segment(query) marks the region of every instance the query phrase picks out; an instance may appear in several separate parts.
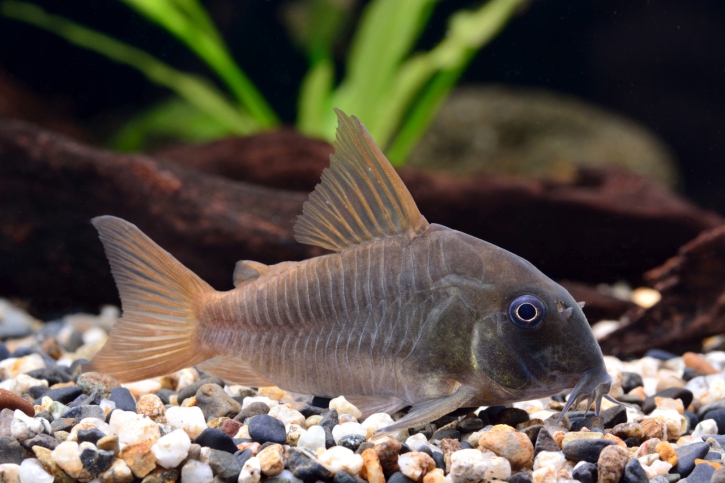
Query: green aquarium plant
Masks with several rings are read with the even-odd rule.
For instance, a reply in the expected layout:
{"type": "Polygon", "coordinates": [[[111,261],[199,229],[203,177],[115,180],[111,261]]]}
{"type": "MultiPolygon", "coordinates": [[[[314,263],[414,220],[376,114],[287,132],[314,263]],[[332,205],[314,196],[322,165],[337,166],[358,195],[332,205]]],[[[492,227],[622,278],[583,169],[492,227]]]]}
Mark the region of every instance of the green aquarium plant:
{"type": "MultiPolygon", "coordinates": [[[[304,28],[290,28],[305,51],[310,66],[300,86],[296,126],[302,133],[330,141],[334,138],[335,118],[333,106],[354,114],[365,123],[371,134],[385,149],[394,165],[402,164],[427,128],[444,100],[478,50],[491,41],[526,0],[488,0],[485,4],[456,12],[449,18],[446,36],[431,50],[419,52],[415,47],[439,0],[372,0],[366,5],[356,26],[346,58],[343,79],[335,79],[336,65],[333,52],[341,28],[349,18],[351,0],[298,0],[308,18],[304,28]]],[[[15,0],[5,0],[0,6],[0,13],[7,17],[34,25],[56,34],[74,44],[136,69],[153,82],[169,89],[174,95],[133,117],[112,138],[111,145],[122,150],[142,150],[150,135],[162,135],[185,140],[204,141],[232,134],[245,135],[273,128],[279,124],[279,119],[262,94],[235,61],[218,30],[199,0],[119,0],[178,39],[208,66],[223,86],[223,91],[212,80],[176,69],[141,50],[60,16],[51,14],[34,4],[15,0]]]]}

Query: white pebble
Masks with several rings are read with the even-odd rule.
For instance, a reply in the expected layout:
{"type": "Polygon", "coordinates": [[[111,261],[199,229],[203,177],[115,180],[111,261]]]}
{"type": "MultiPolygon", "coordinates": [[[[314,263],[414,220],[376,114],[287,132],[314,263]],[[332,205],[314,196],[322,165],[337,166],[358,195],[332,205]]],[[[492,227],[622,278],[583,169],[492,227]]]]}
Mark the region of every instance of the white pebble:
{"type": "MultiPolygon", "coordinates": [[[[335,446],[326,450],[319,458],[320,463],[327,467],[334,474],[340,471],[345,471],[353,475],[357,475],[361,470],[363,463],[362,457],[351,450],[341,446],[335,446]]],[[[356,423],[345,423],[348,424],[358,424],[356,423]]]]}
{"type": "Polygon", "coordinates": [[[242,404],[242,409],[244,409],[251,404],[255,402],[262,402],[268,405],[271,409],[279,405],[279,402],[271,399],[265,396],[250,396],[244,398],[242,404]]]}
{"type": "Polygon", "coordinates": [[[118,409],[112,413],[109,421],[110,429],[112,433],[118,435],[121,429],[129,422],[138,420],[141,416],[136,413],[132,411],[127,411],[118,409]]]}
{"type": "Polygon", "coordinates": [[[325,445],[326,437],[324,429],[318,425],[314,425],[309,428],[306,433],[302,434],[297,443],[297,448],[305,448],[314,453],[318,449],[325,449],[325,445]]]}
{"type": "Polygon", "coordinates": [[[282,421],[285,425],[294,424],[301,426],[305,425],[305,417],[298,411],[283,404],[278,404],[271,408],[268,415],[282,421]]]}
{"type": "Polygon", "coordinates": [[[147,394],[153,394],[157,392],[162,386],[161,382],[158,377],[153,379],[148,379],[131,383],[123,384],[123,387],[127,388],[137,400],[141,396],[147,394]]]}
{"type": "Polygon", "coordinates": [[[194,383],[199,380],[200,377],[198,371],[194,368],[186,368],[176,372],[175,376],[178,380],[176,387],[177,392],[194,383]]]}
{"type": "Polygon", "coordinates": [[[142,442],[146,442],[150,445],[152,445],[161,437],[158,425],[148,417],[144,417],[136,420],[128,421],[120,430],[118,434],[119,443],[130,445],[142,442]]]}
{"type": "Polygon", "coordinates": [[[99,403],[99,405],[106,415],[107,415],[116,408],[116,404],[112,401],[107,399],[102,399],[99,403]]]}
{"type": "Polygon", "coordinates": [[[286,469],[274,478],[284,479],[289,481],[292,483],[304,483],[302,479],[297,478],[290,470],[286,469]]]}
{"type": "Polygon", "coordinates": [[[704,442],[708,437],[713,436],[718,434],[718,427],[716,422],[712,419],[707,419],[698,423],[695,428],[692,434],[692,439],[701,438],[704,442]]]}
{"type": "MultiPolygon", "coordinates": [[[[20,483],[53,483],[54,477],[46,472],[39,460],[34,458],[30,458],[22,461],[21,465],[18,468],[18,475],[20,483]]],[[[6,469],[3,473],[3,482],[9,482],[14,480],[7,478],[8,474],[6,469]]],[[[1,466],[10,466],[5,464],[1,466]]]]}
{"type": "Polygon", "coordinates": [[[77,441],[77,435],[80,430],[98,429],[106,435],[111,435],[110,425],[106,423],[102,420],[97,418],[86,418],[82,420],[72,428],[70,433],[67,438],[67,441],[77,441]]]}
{"type": "Polygon", "coordinates": [[[259,483],[261,476],[261,463],[259,459],[255,456],[248,459],[245,463],[242,469],[238,478],[238,483],[259,483]]]}
{"type": "Polygon", "coordinates": [[[648,478],[651,479],[656,476],[663,475],[667,475],[672,467],[672,464],[659,460],[655,460],[650,466],[642,466],[648,478]]]}
{"type": "Polygon", "coordinates": [[[90,345],[95,343],[106,339],[108,335],[106,331],[99,327],[92,327],[83,332],[82,337],[83,344],[90,345]]]}
{"type": "MultiPolygon", "coordinates": [[[[30,481],[27,477],[25,481],[21,482],[20,475],[20,465],[15,464],[11,463],[0,464],[0,482],[7,483],[23,483],[30,481]]],[[[31,481],[39,481],[39,483],[49,483],[54,480],[41,479],[41,475],[37,475],[40,477],[36,480],[31,481]]]]}
{"type": "Polygon", "coordinates": [[[566,461],[566,459],[563,453],[558,451],[556,452],[542,451],[536,456],[533,469],[536,470],[543,467],[550,467],[553,469],[554,473],[558,473],[566,461]]]}
{"type": "Polygon", "coordinates": [[[74,478],[78,478],[89,475],[87,471],[84,468],[80,458],[80,448],[77,442],[66,441],[61,443],[52,451],[51,456],[54,462],[58,464],[68,475],[74,478]]]}
{"type": "Polygon", "coordinates": [[[52,430],[50,424],[45,418],[33,418],[29,417],[19,410],[15,410],[12,422],[11,423],[11,436],[20,442],[24,441],[42,433],[48,434],[52,434],[52,430]]]}
{"type": "Polygon", "coordinates": [[[509,461],[505,458],[501,457],[489,452],[483,454],[484,462],[484,478],[486,481],[495,480],[507,480],[511,475],[511,466],[509,461]]]}
{"type": "Polygon", "coordinates": [[[8,358],[0,361],[0,374],[5,379],[12,378],[17,376],[37,369],[41,369],[46,367],[45,361],[40,354],[33,353],[26,356],[18,358],[8,358]]]}
{"type": "Polygon", "coordinates": [[[450,454],[450,458],[451,462],[449,476],[452,483],[475,483],[484,479],[485,475],[486,466],[483,455],[478,449],[463,449],[450,454]]]}
{"type": "Polygon", "coordinates": [[[212,483],[214,479],[212,470],[209,465],[196,460],[190,460],[182,467],[181,474],[181,483],[212,483]]]}
{"type": "Polygon", "coordinates": [[[21,395],[27,392],[30,387],[37,386],[48,386],[48,382],[45,380],[39,380],[25,374],[21,374],[17,376],[0,382],[0,388],[10,391],[18,395],[21,395]]]}
{"type": "Polygon", "coordinates": [[[332,435],[336,445],[342,437],[347,435],[356,434],[361,436],[366,437],[367,432],[360,423],[350,422],[346,422],[348,423],[339,424],[333,427],[332,431],[332,435]]]}
{"type": "Polygon", "coordinates": [[[557,483],[556,474],[551,467],[545,466],[540,468],[532,473],[533,481],[535,483],[557,483]]]}
{"type": "Polygon", "coordinates": [[[159,465],[167,469],[174,468],[180,464],[182,460],[187,457],[191,444],[191,440],[184,430],[178,429],[158,439],[151,449],[159,465]]]}
{"type": "Polygon", "coordinates": [[[177,428],[183,429],[189,436],[192,440],[198,436],[207,426],[202,410],[198,407],[178,407],[174,406],[167,409],[165,415],[168,424],[177,428]]]}
{"type": "Polygon", "coordinates": [[[339,397],[332,399],[329,404],[329,409],[333,409],[337,410],[338,414],[347,414],[351,415],[356,418],[362,418],[362,412],[355,406],[346,400],[344,396],[339,396],[339,397]]]}
{"type": "Polygon", "coordinates": [[[419,451],[422,446],[427,446],[427,439],[425,435],[421,433],[418,433],[409,437],[405,440],[405,444],[413,451],[419,451]]]}
{"type": "Polygon", "coordinates": [[[394,424],[394,421],[390,415],[386,413],[375,413],[366,418],[362,424],[362,427],[367,431],[366,439],[372,437],[375,431],[394,424]]]}
{"type": "MultiPolygon", "coordinates": [[[[47,410],[52,416],[54,420],[62,417],[70,408],[67,406],[57,401],[53,401],[49,406],[47,410]]],[[[45,397],[42,399],[45,400],[45,397]]]]}

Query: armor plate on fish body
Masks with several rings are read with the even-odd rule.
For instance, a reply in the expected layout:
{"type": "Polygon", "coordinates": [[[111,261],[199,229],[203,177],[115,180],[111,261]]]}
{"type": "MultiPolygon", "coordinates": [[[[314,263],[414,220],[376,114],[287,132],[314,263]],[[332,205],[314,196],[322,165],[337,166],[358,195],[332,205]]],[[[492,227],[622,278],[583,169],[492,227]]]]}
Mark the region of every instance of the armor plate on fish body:
{"type": "Polygon", "coordinates": [[[367,414],[412,406],[407,416],[383,431],[391,431],[429,422],[465,405],[493,405],[541,397],[574,387],[567,407],[586,397],[599,403],[611,384],[598,346],[581,309],[566,290],[519,257],[489,243],[445,227],[427,224],[399,177],[359,121],[337,111],[340,123],[330,167],[323,172],[322,182],[310,196],[294,229],[298,240],[338,252],[299,262],[284,262],[270,267],[254,261],[239,261],[234,272],[235,290],[216,292],[127,221],[111,217],[94,218],[122,298],[123,315],[88,369],[104,371],[124,382],[163,375],[193,364],[227,381],[254,386],[276,384],[287,390],[331,397],[343,394],[367,414]]]}

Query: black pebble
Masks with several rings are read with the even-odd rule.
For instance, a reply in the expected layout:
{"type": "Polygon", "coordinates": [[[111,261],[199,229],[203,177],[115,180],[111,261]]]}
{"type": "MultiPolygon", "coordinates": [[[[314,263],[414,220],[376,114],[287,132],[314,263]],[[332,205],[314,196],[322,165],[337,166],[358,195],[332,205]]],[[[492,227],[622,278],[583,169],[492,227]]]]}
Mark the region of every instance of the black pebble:
{"type": "Polygon", "coordinates": [[[72,376],[77,376],[81,374],[84,365],[89,363],[89,360],[84,358],[80,358],[73,361],[69,367],[69,371],[72,376]]]}
{"type": "Polygon", "coordinates": [[[359,481],[358,480],[348,473],[344,471],[338,471],[334,478],[334,483],[356,483],[359,481]]]}
{"type": "Polygon", "coordinates": [[[430,422],[428,424],[416,426],[412,428],[409,428],[409,433],[411,436],[415,434],[423,434],[429,441],[436,430],[430,422]]]}
{"type": "Polygon", "coordinates": [[[687,483],[708,483],[710,482],[715,471],[714,467],[708,464],[698,464],[687,477],[687,483]]]}
{"type": "Polygon", "coordinates": [[[136,412],[136,402],[133,396],[129,390],[125,388],[121,387],[116,387],[111,390],[110,396],[110,400],[115,403],[115,408],[120,409],[126,411],[136,412]]]}
{"type": "Polygon", "coordinates": [[[706,460],[710,461],[721,462],[722,460],[722,456],[721,454],[717,452],[712,451],[707,453],[703,459],[706,460]]]}
{"type": "Polygon", "coordinates": [[[255,441],[261,443],[272,442],[274,443],[285,444],[286,440],[286,432],[284,424],[279,420],[272,417],[266,414],[261,414],[250,419],[248,427],[250,437],[255,441]]]}
{"type": "Polygon", "coordinates": [[[41,433],[29,439],[22,442],[21,445],[26,449],[32,453],[33,446],[40,446],[48,449],[53,450],[60,444],[60,441],[53,437],[49,435],[41,433]]]}
{"type": "Polygon", "coordinates": [[[559,447],[549,432],[546,428],[542,428],[539,432],[535,445],[535,455],[537,455],[542,451],[560,451],[559,447]]]}
{"type": "Polygon", "coordinates": [[[489,412],[490,422],[492,425],[505,424],[515,428],[519,424],[530,420],[529,415],[525,410],[517,408],[505,408],[492,415],[489,412]]]}
{"type": "Polygon", "coordinates": [[[339,424],[339,418],[337,410],[333,409],[326,414],[318,424],[320,426],[324,428],[328,428],[331,430],[337,425],[339,424]]]}
{"type": "Polygon", "coordinates": [[[70,432],[73,426],[77,425],[77,420],[70,418],[66,418],[62,417],[55,420],[51,423],[51,428],[53,432],[62,431],[70,432]]]}
{"type": "Polygon", "coordinates": [[[638,437],[631,437],[624,440],[624,441],[628,448],[629,447],[633,447],[640,446],[641,443],[638,437]]]}
{"type": "Polygon", "coordinates": [[[7,347],[4,343],[0,342],[0,361],[4,360],[10,357],[10,352],[7,347]]]}
{"type": "Polygon", "coordinates": [[[110,467],[114,459],[114,455],[113,451],[99,450],[94,450],[90,448],[86,448],[81,452],[80,457],[83,467],[91,473],[96,474],[104,471],[110,467]]]}
{"type": "Polygon", "coordinates": [[[387,479],[387,483],[415,483],[415,481],[407,477],[401,472],[397,472],[393,474],[387,479]]]}
{"type": "Polygon", "coordinates": [[[205,377],[181,390],[178,394],[177,401],[179,405],[186,399],[190,397],[195,396],[197,392],[200,387],[206,384],[216,384],[223,388],[226,385],[222,379],[215,377],[205,377]]]}
{"type": "Polygon", "coordinates": [[[46,419],[50,424],[54,421],[53,417],[49,412],[45,411],[41,411],[35,415],[35,418],[41,418],[46,419]]]}
{"type": "Polygon", "coordinates": [[[333,480],[333,474],[324,466],[311,454],[307,451],[295,448],[290,448],[287,461],[287,465],[291,472],[298,478],[307,482],[313,482],[320,481],[329,482],[333,480]]]}
{"type": "Polygon", "coordinates": [[[327,427],[324,427],[325,435],[326,441],[325,439],[326,449],[328,449],[336,445],[334,438],[332,434],[331,428],[327,427]]]}
{"type": "Polygon", "coordinates": [[[255,402],[250,404],[234,417],[235,420],[243,423],[248,419],[256,416],[262,414],[267,414],[270,410],[269,406],[265,403],[261,402],[255,402]]]}
{"type": "MultiPolygon", "coordinates": [[[[591,430],[595,428],[602,430],[604,424],[604,420],[602,416],[598,416],[594,414],[589,414],[588,416],[579,418],[575,418],[570,421],[571,422],[570,431],[579,431],[585,427],[591,430]]],[[[626,410],[625,412],[625,419],[626,417],[626,410]]]]}
{"type": "Polygon", "coordinates": [[[77,396],[74,400],[67,404],[69,408],[73,408],[77,407],[90,396],[84,394],[80,394],[82,395],[77,396]]]}
{"type": "Polygon", "coordinates": [[[643,386],[643,380],[640,374],[624,371],[621,374],[621,385],[624,392],[627,393],[636,387],[643,386]]]}
{"type": "Polygon", "coordinates": [[[613,441],[601,439],[594,440],[588,439],[582,439],[578,440],[575,440],[565,445],[562,450],[567,460],[576,462],[585,461],[592,463],[597,463],[600,454],[604,448],[615,444],[613,441]]]}
{"type": "Polygon", "coordinates": [[[237,483],[238,478],[242,468],[232,453],[222,450],[212,449],[211,453],[209,456],[208,463],[216,477],[222,481],[228,483],[237,483]]]}
{"type": "Polygon", "coordinates": [[[26,346],[22,346],[18,348],[12,353],[12,357],[16,358],[23,357],[27,356],[34,353],[38,353],[38,350],[32,347],[26,346]]]}
{"type": "Polygon", "coordinates": [[[323,408],[328,408],[331,400],[331,398],[328,398],[315,396],[310,403],[311,407],[312,406],[323,408]]]}
{"type": "Polygon", "coordinates": [[[54,366],[53,368],[42,368],[31,371],[27,373],[27,375],[36,379],[47,380],[49,385],[52,385],[60,383],[66,383],[71,381],[71,377],[63,370],[54,366]]]}
{"type": "Polygon", "coordinates": [[[696,377],[702,376],[706,375],[704,373],[695,369],[690,368],[686,367],[683,371],[682,379],[686,382],[688,382],[696,377]]]}
{"type": "Polygon", "coordinates": [[[245,449],[247,450],[239,450],[233,454],[236,459],[242,469],[247,460],[253,456],[253,452],[249,449],[245,449]]]}
{"type": "Polygon", "coordinates": [[[714,420],[717,425],[718,429],[718,435],[725,435],[725,409],[716,409],[708,412],[703,416],[702,420],[709,419],[714,420]]]}
{"type": "Polygon", "coordinates": [[[655,397],[662,397],[676,399],[681,399],[685,408],[689,406],[693,399],[693,395],[691,391],[683,388],[671,387],[658,392],[654,395],[645,399],[642,409],[645,414],[651,413],[655,408],[655,397]]]}
{"type": "Polygon", "coordinates": [[[469,442],[465,441],[461,441],[460,443],[461,449],[472,449],[473,447],[469,442]]]}
{"type": "Polygon", "coordinates": [[[602,427],[605,429],[610,429],[619,424],[627,422],[627,415],[626,408],[619,405],[617,405],[606,410],[601,413],[602,423],[602,427]]]}
{"type": "Polygon", "coordinates": [[[47,386],[33,386],[29,388],[27,392],[34,400],[41,399],[43,395],[47,393],[49,391],[49,387],[47,386]]]}
{"type": "Polygon", "coordinates": [[[91,393],[88,397],[79,403],[78,406],[99,405],[102,398],[102,393],[100,389],[96,388],[91,393]]]}
{"type": "Polygon", "coordinates": [[[355,452],[357,454],[362,454],[365,450],[374,448],[375,445],[373,443],[369,442],[365,441],[367,442],[362,443],[355,452]]]}
{"type": "Polygon", "coordinates": [[[399,450],[399,454],[405,454],[411,452],[411,448],[405,443],[401,443],[401,449],[399,450]]]}
{"type": "Polygon", "coordinates": [[[96,428],[90,428],[92,429],[79,430],[77,434],[77,440],[79,444],[83,442],[89,442],[95,445],[98,440],[106,436],[103,432],[96,428]]]}
{"type": "Polygon", "coordinates": [[[573,478],[581,483],[596,483],[598,479],[598,472],[596,464],[591,463],[587,462],[574,469],[572,473],[573,478]]]}
{"type": "Polygon", "coordinates": [[[310,405],[307,405],[298,411],[306,418],[309,418],[310,416],[317,415],[322,415],[327,409],[310,405]]]}
{"type": "Polygon", "coordinates": [[[221,430],[213,428],[206,428],[194,439],[194,443],[201,445],[203,447],[208,447],[233,454],[237,451],[237,448],[230,436],[221,430]]]}
{"type": "Polygon", "coordinates": [[[157,391],[156,394],[162,402],[164,404],[170,404],[170,397],[173,395],[177,395],[177,392],[169,389],[162,388],[157,391]]]}
{"type": "Polygon", "coordinates": [[[105,420],[106,416],[102,408],[98,406],[94,405],[89,405],[85,406],[80,406],[69,409],[62,417],[69,418],[73,418],[78,420],[82,420],[88,418],[95,418],[105,420]]]}
{"type": "Polygon", "coordinates": [[[6,436],[2,436],[0,439],[0,464],[10,463],[19,465],[22,463],[23,455],[23,451],[19,442],[14,438],[6,436]]]}
{"type": "Polygon", "coordinates": [[[537,424],[526,427],[518,431],[527,435],[531,441],[532,445],[535,445],[538,435],[540,431],[544,426],[540,424],[537,424]]]}
{"type": "Polygon", "coordinates": [[[684,414],[685,417],[688,418],[689,422],[689,427],[694,429],[699,422],[699,419],[697,415],[692,412],[685,409],[684,414]]]}
{"type": "MultiPolygon", "coordinates": [[[[56,401],[66,405],[82,394],[82,389],[77,386],[68,387],[56,389],[51,389],[46,392],[44,396],[48,397],[54,401],[56,401]]],[[[34,402],[34,405],[40,405],[41,403],[40,398],[34,402]]]]}
{"type": "Polygon", "coordinates": [[[343,436],[338,442],[338,445],[345,447],[353,451],[353,452],[357,450],[360,445],[366,441],[366,439],[364,436],[357,434],[351,434],[343,436]]]}
{"type": "Polygon", "coordinates": [[[428,454],[432,459],[433,455],[433,452],[429,446],[428,445],[424,445],[420,447],[419,447],[418,451],[421,452],[428,454]]]}
{"type": "Polygon", "coordinates": [[[531,473],[527,471],[521,471],[509,477],[506,481],[509,483],[533,483],[533,477],[531,473]]]}
{"type": "Polygon", "coordinates": [[[708,453],[710,448],[708,444],[704,442],[701,442],[679,447],[675,449],[678,459],[678,461],[672,471],[678,473],[683,477],[687,477],[694,469],[696,459],[701,459],[708,453]]]}
{"type": "Polygon", "coordinates": [[[435,463],[436,467],[436,468],[443,469],[445,472],[446,466],[444,456],[444,454],[439,452],[432,452],[432,457],[435,463]]]}
{"type": "Polygon", "coordinates": [[[626,464],[624,474],[621,480],[620,479],[621,483],[648,483],[649,479],[647,476],[638,459],[633,458],[626,464]]]}
{"type": "Polygon", "coordinates": [[[271,442],[267,442],[262,444],[261,445],[258,449],[258,453],[265,449],[266,448],[275,444],[277,444],[278,443],[271,442]]]}
{"type": "Polygon", "coordinates": [[[483,421],[479,418],[467,418],[460,422],[457,427],[463,432],[475,432],[481,430],[484,426],[483,421]]]}
{"type": "Polygon", "coordinates": [[[650,357],[664,361],[667,361],[678,356],[674,354],[660,349],[651,349],[646,352],[645,357],[650,357]]]}

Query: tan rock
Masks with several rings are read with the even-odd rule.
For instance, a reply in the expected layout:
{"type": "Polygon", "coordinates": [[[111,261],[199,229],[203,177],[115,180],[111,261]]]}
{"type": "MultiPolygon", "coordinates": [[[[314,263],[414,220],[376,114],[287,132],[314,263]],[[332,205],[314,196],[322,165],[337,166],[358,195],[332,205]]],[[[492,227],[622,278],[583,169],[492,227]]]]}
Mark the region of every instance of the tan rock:
{"type": "Polygon", "coordinates": [[[98,449],[109,451],[113,451],[114,455],[118,455],[120,449],[117,435],[108,435],[98,440],[96,445],[98,449]]]}
{"type": "MultiPolygon", "coordinates": [[[[52,458],[52,451],[46,448],[39,446],[34,446],[33,451],[45,470],[47,472],[54,477],[54,483],[73,483],[77,480],[67,474],[52,458]]],[[[3,481],[1,477],[0,481],[3,481]]]]}
{"type": "Polygon", "coordinates": [[[157,421],[157,418],[165,416],[165,408],[164,404],[159,397],[154,394],[145,394],[140,397],[136,405],[137,413],[145,415],[154,421],[157,421]]]}
{"type": "Polygon", "coordinates": [[[114,460],[110,467],[105,471],[99,474],[98,477],[101,483],[132,483],[134,480],[134,475],[124,460],[120,459],[114,459],[114,460]]]}
{"type": "Polygon", "coordinates": [[[77,479],[84,479],[88,480],[92,479],[91,474],[84,468],[80,458],[80,451],[78,443],[73,441],[67,441],[58,445],[52,452],[51,456],[54,461],[70,476],[77,479]]]}
{"type": "Polygon", "coordinates": [[[181,407],[189,407],[196,406],[196,396],[192,396],[187,398],[182,402],[181,407]]]}
{"type": "Polygon", "coordinates": [[[178,469],[173,468],[169,469],[161,468],[157,468],[143,479],[141,483],[176,483],[180,477],[180,473],[178,469]]]}
{"type": "Polygon", "coordinates": [[[435,468],[435,461],[427,454],[423,452],[414,451],[399,456],[398,460],[398,464],[402,473],[409,478],[420,483],[422,483],[424,476],[435,468]]]}
{"type": "Polygon", "coordinates": [[[145,442],[138,443],[126,446],[119,452],[118,457],[126,463],[136,477],[143,478],[156,468],[156,458],[149,445],[145,442]]]}
{"type": "Polygon", "coordinates": [[[629,395],[638,397],[642,399],[646,399],[646,394],[644,393],[644,389],[642,386],[638,386],[631,390],[628,394],[629,395]]]}
{"type": "Polygon", "coordinates": [[[684,415],[684,405],[681,399],[677,399],[661,397],[654,397],[656,409],[673,409],[677,411],[680,415],[684,415]]]}
{"type": "Polygon", "coordinates": [[[266,387],[261,387],[258,392],[259,396],[264,396],[276,401],[281,401],[286,395],[287,397],[287,392],[275,386],[268,386],[266,387]]]}
{"type": "Polygon", "coordinates": [[[606,447],[601,452],[597,463],[598,473],[598,483],[618,483],[624,473],[624,469],[628,460],[628,450],[615,445],[606,447]]]}
{"type": "Polygon", "coordinates": [[[661,440],[657,438],[653,438],[647,440],[642,443],[637,452],[636,457],[646,456],[644,455],[656,453],[656,446],[660,444],[661,440]]]}
{"type": "Polygon", "coordinates": [[[556,442],[560,449],[564,448],[563,447],[562,442],[566,434],[565,432],[561,431],[557,431],[552,434],[552,439],[556,442]]]}
{"type": "Polygon", "coordinates": [[[440,441],[438,445],[441,450],[444,454],[444,455],[450,453],[460,450],[461,446],[460,442],[456,439],[445,438],[440,441]]]}
{"type": "MultiPolygon", "coordinates": [[[[375,449],[367,449],[362,453],[363,465],[360,473],[360,477],[368,481],[368,483],[385,483],[386,481],[378,455],[375,449]]],[[[424,480],[424,483],[439,483],[436,481],[432,481],[424,480]]]]}
{"type": "Polygon", "coordinates": [[[271,477],[279,475],[284,469],[284,461],[283,457],[284,453],[284,447],[279,444],[274,444],[265,448],[257,454],[257,458],[260,460],[261,472],[266,476],[271,477]]]}
{"type": "Polygon", "coordinates": [[[667,429],[665,425],[656,420],[652,418],[644,418],[640,423],[642,427],[645,434],[646,439],[651,439],[655,438],[661,440],[667,440],[667,429]]]}
{"type": "Polygon", "coordinates": [[[516,470],[533,465],[534,447],[529,438],[524,433],[516,432],[511,427],[511,431],[490,431],[482,434],[479,440],[479,446],[484,449],[490,450],[497,455],[507,459],[511,464],[512,469],[516,470]]]}
{"type": "MultiPolygon", "coordinates": [[[[447,481],[445,477],[442,469],[436,468],[426,474],[423,479],[423,483],[446,483],[447,481]]],[[[369,483],[374,483],[370,482],[368,479],[369,483]]]]}
{"type": "Polygon", "coordinates": [[[677,455],[672,446],[669,442],[664,441],[657,444],[655,450],[659,456],[661,460],[675,466],[678,461],[677,455]]]}
{"type": "Polygon", "coordinates": [[[618,424],[611,430],[611,433],[621,439],[625,440],[631,437],[634,437],[640,440],[644,439],[644,431],[641,425],[637,423],[631,422],[626,423],[618,424]]]}
{"type": "Polygon", "coordinates": [[[562,448],[572,441],[578,440],[585,439],[589,440],[602,439],[604,435],[600,432],[586,431],[571,431],[573,432],[566,433],[562,440],[561,445],[562,448]]]}
{"type": "Polygon", "coordinates": [[[612,434],[608,433],[604,435],[603,439],[607,440],[612,441],[622,448],[627,448],[627,446],[625,442],[620,438],[612,434]]]}
{"type": "Polygon", "coordinates": [[[532,475],[534,483],[556,483],[557,479],[557,475],[552,467],[546,466],[534,471],[532,475]]]}

